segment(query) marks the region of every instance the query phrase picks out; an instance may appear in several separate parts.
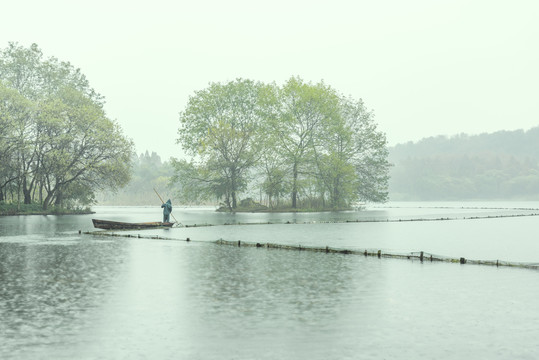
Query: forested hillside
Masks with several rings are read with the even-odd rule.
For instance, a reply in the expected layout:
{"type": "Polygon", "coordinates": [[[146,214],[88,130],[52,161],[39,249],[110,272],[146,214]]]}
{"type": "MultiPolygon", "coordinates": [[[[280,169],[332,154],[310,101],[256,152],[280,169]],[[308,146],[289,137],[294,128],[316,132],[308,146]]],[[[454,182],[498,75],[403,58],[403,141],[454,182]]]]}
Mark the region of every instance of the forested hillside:
{"type": "Polygon", "coordinates": [[[535,200],[539,199],[539,126],[526,131],[501,131],[494,133],[469,136],[464,134],[451,137],[442,136],[426,138],[415,143],[400,144],[390,148],[390,162],[394,165],[391,170],[391,178],[389,184],[391,200],[446,200],[469,199],[502,199],[535,200]]]}

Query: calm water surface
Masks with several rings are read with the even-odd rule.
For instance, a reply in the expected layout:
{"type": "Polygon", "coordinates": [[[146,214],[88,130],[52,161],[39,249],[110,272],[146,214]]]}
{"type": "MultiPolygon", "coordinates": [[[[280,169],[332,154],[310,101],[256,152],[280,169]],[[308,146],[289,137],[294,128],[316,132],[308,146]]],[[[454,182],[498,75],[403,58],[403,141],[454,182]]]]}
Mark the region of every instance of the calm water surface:
{"type": "Polygon", "coordinates": [[[395,252],[424,251],[451,256],[531,262],[539,262],[537,216],[526,217],[461,220],[465,217],[527,212],[506,207],[533,208],[535,204],[500,204],[496,210],[480,208],[476,203],[473,209],[444,204],[400,204],[396,207],[372,208],[361,212],[314,214],[217,214],[207,209],[174,209],[174,215],[184,224],[207,223],[216,224],[272,221],[275,225],[223,226],[144,231],[176,240],[190,237],[193,241],[130,239],[77,234],[91,229],[91,217],[131,221],[151,221],[160,219],[160,208],[97,208],[94,216],[33,216],[0,218],[0,359],[419,359],[539,359],[539,291],[537,270],[369,258],[360,256],[221,246],[211,243],[218,239],[355,248],[382,249],[395,252]],[[365,219],[452,218],[458,220],[421,222],[331,223],[326,222],[365,219]]]}

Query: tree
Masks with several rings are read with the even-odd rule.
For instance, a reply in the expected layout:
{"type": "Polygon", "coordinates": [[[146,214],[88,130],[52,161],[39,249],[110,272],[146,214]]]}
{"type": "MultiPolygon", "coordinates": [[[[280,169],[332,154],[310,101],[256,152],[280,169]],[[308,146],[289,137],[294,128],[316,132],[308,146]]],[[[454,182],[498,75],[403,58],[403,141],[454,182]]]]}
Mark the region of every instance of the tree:
{"type": "Polygon", "coordinates": [[[367,111],[362,100],[356,101],[350,98],[341,98],[341,115],[352,132],[352,146],[350,154],[350,162],[354,167],[357,178],[356,193],[357,191],[357,198],[363,201],[378,202],[385,202],[388,198],[388,192],[389,170],[391,165],[388,160],[388,151],[385,133],[379,131],[373,117],[373,113],[367,111]]]}
{"type": "Polygon", "coordinates": [[[332,118],[338,115],[338,97],[334,90],[322,83],[316,84],[305,83],[299,78],[293,77],[281,88],[277,89],[276,100],[278,104],[270,120],[271,133],[274,139],[273,143],[278,151],[285,159],[291,173],[291,198],[292,208],[297,208],[298,193],[301,189],[301,177],[307,174],[314,161],[314,141],[321,133],[322,122],[332,118]]]}
{"type": "Polygon", "coordinates": [[[256,164],[261,148],[261,142],[257,140],[261,135],[259,131],[261,120],[262,109],[259,99],[259,94],[262,90],[263,86],[259,83],[248,80],[238,79],[225,84],[213,83],[208,88],[198,92],[190,98],[187,107],[180,115],[181,126],[178,132],[179,136],[178,141],[183,147],[185,151],[199,162],[191,162],[190,171],[186,171],[187,167],[186,163],[175,162],[178,171],[183,172],[183,176],[195,176],[193,180],[199,179],[202,174],[216,196],[224,198],[227,205],[231,210],[237,208],[237,193],[245,188],[250,169],[256,164]],[[212,185],[216,180],[221,185],[216,188],[212,185]]]}
{"type": "Polygon", "coordinates": [[[6,49],[0,50],[0,115],[6,126],[6,137],[0,140],[0,149],[3,162],[0,166],[0,200],[3,196],[3,187],[15,183],[18,203],[21,193],[27,205],[35,200],[36,190],[39,195],[39,200],[45,209],[54,202],[57,206],[69,201],[87,204],[92,201],[95,191],[103,187],[114,189],[128,181],[132,142],[123,137],[119,125],[106,118],[103,108],[103,98],[91,88],[85,76],[68,62],[61,62],[53,57],[45,59],[36,43],[27,48],[11,42],[6,49]]]}
{"type": "Polygon", "coordinates": [[[321,129],[320,134],[315,140],[313,144],[317,171],[317,177],[321,186],[319,191],[322,199],[325,200],[327,192],[330,207],[335,208],[341,208],[346,207],[348,202],[355,198],[354,190],[357,183],[353,166],[349,161],[354,155],[352,130],[348,125],[346,119],[340,110],[339,115],[326,118],[320,123],[321,129]]]}
{"type": "MultiPolygon", "coordinates": [[[[0,201],[4,201],[5,188],[12,182],[20,179],[24,154],[28,137],[29,121],[34,110],[34,104],[22,96],[15,90],[7,88],[0,81],[0,128],[2,128],[0,135],[0,201]]],[[[20,180],[18,184],[20,187],[20,180]]]]}
{"type": "Polygon", "coordinates": [[[123,137],[118,124],[106,118],[103,110],[90,99],[75,89],[65,88],[59,93],[59,97],[52,98],[42,105],[38,121],[38,126],[42,135],[40,139],[41,144],[40,163],[44,186],[47,194],[43,202],[44,210],[54,201],[56,205],[61,205],[63,201],[70,199],[75,201],[93,199],[95,191],[107,188],[114,189],[124,185],[128,182],[130,174],[130,163],[133,146],[132,142],[123,137]],[[90,191],[81,191],[86,188],[90,191]]]}
{"type": "Polygon", "coordinates": [[[268,205],[273,209],[274,207],[279,205],[279,199],[289,191],[285,181],[286,177],[285,167],[282,161],[282,159],[273,147],[269,146],[269,143],[265,143],[264,150],[261,157],[259,165],[260,171],[263,175],[263,179],[260,185],[262,189],[268,198],[268,205]]]}
{"type": "Polygon", "coordinates": [[[80,70],[75,68],[68,62],[59,61],[56,57],[52,57],[45,59],[41,50],[35,42],[28,48],[22,47],[18,43],[10,42],[7,48],[0,51],[0,77],[5,83],[9,87],[17,90],[21,95],[30,100],[41,100],[53,96],[67,86],[76,89],[82,93],[96,104],[102,107],[104,102],[103,97],[90,87],[89,83],[85,76],[80,70]]]}
{"type": "Polygon", "coordinates": [[[210,200],[223,200],[228,208],[232,208],[231,195],[231,188],[224,169],[220,166],[210,161],[204,164],[198,164],[184,160],[172,159],[172,165],[174,169],[174,174],[170,182],[178,187],[178,192],[179,200],[186,203],[193,203],[202,202],[210,200]]]}
{"type": "Polygon", "coordinates": [[[388,162],[385,135],[377,130],[372,113],[367,110],[361,100],[357,101],[343,96],[322,82],[315,84],[305,82],[298,77],[292,77],[281,87],[239,80],[225,84],[211,84],[208,89],[198,92],[189,101],[187,108],[180,116],[181,124],[178,141],[192,157],[191,161],[175,161],[176,175],[174,179],[179,185],[184,197],[193,200],[207,199],[212,196],[223,199],[230,210],[236,209],[237,193],[249,191],[253,185],[267,196],[269,206],[273,208],[288,193],[290,206],[295,210],[300,205],[309,207],[338,209],[349,207],[355,200],[382,201],[387,200],[388,162]]]}

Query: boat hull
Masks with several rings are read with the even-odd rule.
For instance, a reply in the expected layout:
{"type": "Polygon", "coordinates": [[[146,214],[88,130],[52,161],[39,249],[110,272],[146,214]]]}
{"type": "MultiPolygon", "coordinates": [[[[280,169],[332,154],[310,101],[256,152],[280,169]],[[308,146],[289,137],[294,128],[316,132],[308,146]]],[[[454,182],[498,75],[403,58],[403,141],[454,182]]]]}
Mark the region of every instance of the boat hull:
{"type": "Polygon", "coordinates": [[[167,223],[159,222],[153,222],[133,223],[112,221],[106,220],[92,219],[93,224],[95,228],[110,230],[112,229],[115,230],[141,229],[161,228],[166,227],[172,227],[174,223],[166,222],[167,223]]]}

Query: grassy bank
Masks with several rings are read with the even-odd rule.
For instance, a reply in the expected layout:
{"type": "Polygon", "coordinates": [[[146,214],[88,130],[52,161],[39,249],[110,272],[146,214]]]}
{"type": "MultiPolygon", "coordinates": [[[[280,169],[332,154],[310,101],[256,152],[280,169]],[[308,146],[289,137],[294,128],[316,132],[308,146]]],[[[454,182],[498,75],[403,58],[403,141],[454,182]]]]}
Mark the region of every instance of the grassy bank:
{"type": "Polygon", "coordinates": [[[90,208],[78,209],[67,209],[63,208],[51,207],[47,210],[43,210],[42,205],[38,204],[24,204],[0,203],[0,216],[25,215],[59,215],[82,214],[90,214],[94,212],[90,208]]]}

